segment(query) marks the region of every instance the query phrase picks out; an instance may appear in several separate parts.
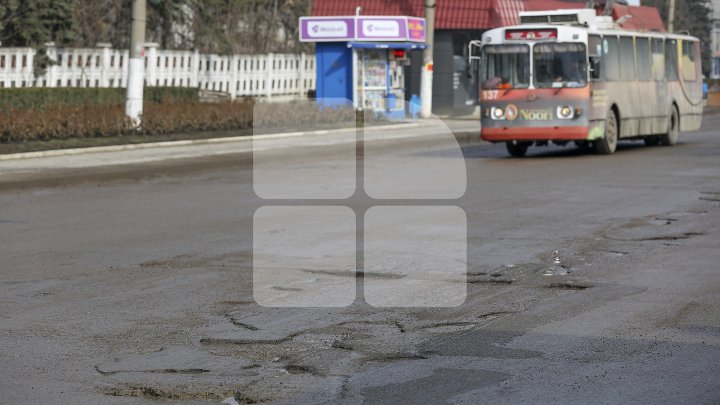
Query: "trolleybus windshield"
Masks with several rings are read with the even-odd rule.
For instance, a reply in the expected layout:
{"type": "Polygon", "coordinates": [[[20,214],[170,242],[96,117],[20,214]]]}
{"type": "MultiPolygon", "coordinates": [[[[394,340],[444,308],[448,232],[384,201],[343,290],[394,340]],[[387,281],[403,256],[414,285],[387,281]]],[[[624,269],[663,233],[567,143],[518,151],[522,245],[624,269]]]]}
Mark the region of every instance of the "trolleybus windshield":
{"type": "Polygon", "coordinates": [[[528,45],[489,45],[484,47],[484,65],[482,79],[482,84],[484,89],[497,89],[528,88],[530,84],[530,49],[528,45]]]}
{"type": "Polygon", "coordinates": [[[587,86],[587,63],[586,48],[584,44],[578,43],[547,43],[545,44],[536,44],[533,49],[534,69],[534,83],[536,88],[581,87],[587,86]]]}

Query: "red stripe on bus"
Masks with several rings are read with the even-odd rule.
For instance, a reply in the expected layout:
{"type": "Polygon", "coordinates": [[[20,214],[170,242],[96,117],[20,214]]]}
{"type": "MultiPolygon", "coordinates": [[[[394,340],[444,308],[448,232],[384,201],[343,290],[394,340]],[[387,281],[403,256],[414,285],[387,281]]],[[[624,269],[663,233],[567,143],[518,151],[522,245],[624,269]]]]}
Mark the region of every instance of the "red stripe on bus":
{"type": "Polygon", "coordinates": [[[589,128],[584,126],[575,126],[573,127],[519,127],[497,128],[483,128],[481,131],[481,139],[492,142],[496,142],[518,140],[528,141],[559,140],[587,140],[589,132],[589,128]]]}

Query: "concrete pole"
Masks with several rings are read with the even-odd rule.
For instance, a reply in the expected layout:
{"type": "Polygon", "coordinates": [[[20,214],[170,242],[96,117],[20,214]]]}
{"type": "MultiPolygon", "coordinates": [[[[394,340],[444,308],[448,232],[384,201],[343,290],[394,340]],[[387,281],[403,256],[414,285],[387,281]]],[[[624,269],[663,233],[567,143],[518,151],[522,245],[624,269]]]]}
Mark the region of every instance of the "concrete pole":
{"type": "Polygon", "coordinates": [[[421,75],[421,109],[420,116],[423,118],[429,118],[432,114],[432,104],[433,68],[434,33],[435,29],[435,16],[436,0],[425,0],[426,35],[426,39],[428,47],[424,50],[423,57],[423,63],[421,75]]]}
{"type": "Polygon", "coordinates": [[[675,0],[669,0],[668,21],[668,31],[673,34],[674,30],[675,10],[675,0]]]}
{"type": "Polygon", "coordinates": [[[141,119],[143,111],[144,69],[144,53],[147,7],[146,0],[133,0],[132,13],[132,28],[130,52],[128,82],[127,83],[126,114],[136,128],[142,125],[141,119]]]}

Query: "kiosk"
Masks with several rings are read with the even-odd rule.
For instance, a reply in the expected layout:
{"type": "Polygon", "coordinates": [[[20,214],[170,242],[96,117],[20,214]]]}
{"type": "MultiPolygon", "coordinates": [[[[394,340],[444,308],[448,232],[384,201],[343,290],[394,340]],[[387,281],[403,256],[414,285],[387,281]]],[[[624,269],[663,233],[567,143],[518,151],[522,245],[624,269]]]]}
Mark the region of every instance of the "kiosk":
{"type": "Polygon", "coordinates": [[[405,118],[405,100],[411,98],[405,92],[405,67],[410,65],[409,51],[416,49],[425,49],[425,19],[416,17],[398,16],[356,16],[321,17],[300,17],[300,41],[305,42],[316,42],[316,96],[319,103],[327,103],[329,99],[350,99],[356,109],[368,110],[392,118],[405,118]]]}

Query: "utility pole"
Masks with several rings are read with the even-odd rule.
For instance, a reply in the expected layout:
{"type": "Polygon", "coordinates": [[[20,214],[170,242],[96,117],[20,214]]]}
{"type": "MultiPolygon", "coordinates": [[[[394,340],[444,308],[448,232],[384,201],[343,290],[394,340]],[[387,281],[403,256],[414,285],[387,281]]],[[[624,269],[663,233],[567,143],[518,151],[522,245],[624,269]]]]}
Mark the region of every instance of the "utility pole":
{"type": "Polygon", "coordinates": [[[423,56],[423,65],[421,75],[421,107],[420,116],[423,118],[429,118],[432,114],[433,59],[434,41],[436,0],[425,0],[426,35],[427,47],[424,51],[423,56]]]}
{"type": "Polygon", "coordinates": [[[675,10],[675,0],[669,0],[668,21],[668,31],[673,34],[674,30],[675,10]]]}
{"type": "Polygon", "coordinates": [[[134,126],[138,128],[142,125],[141,119],[143,111],[144,71],[144,54],[147,8],[147,0],[133,0],[132,13],[132,25],[130,51],[129,67],[127,86],[126,109],[126,114],[134,126]]]}
{"type": "Polygon", "coordinates": [[[615,0],[607,0],[605,6],[604,15],[607,16],[612,16],[615,0]]]}

